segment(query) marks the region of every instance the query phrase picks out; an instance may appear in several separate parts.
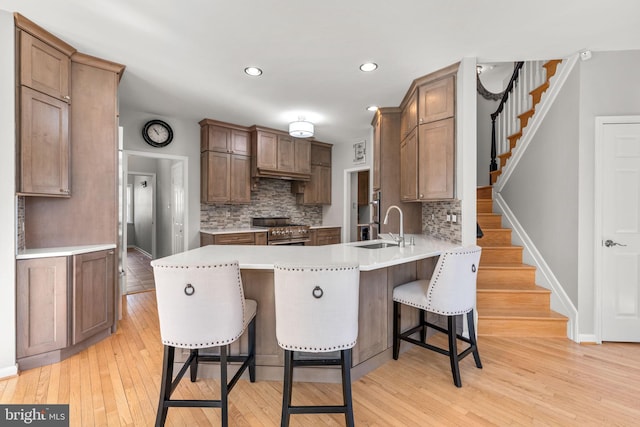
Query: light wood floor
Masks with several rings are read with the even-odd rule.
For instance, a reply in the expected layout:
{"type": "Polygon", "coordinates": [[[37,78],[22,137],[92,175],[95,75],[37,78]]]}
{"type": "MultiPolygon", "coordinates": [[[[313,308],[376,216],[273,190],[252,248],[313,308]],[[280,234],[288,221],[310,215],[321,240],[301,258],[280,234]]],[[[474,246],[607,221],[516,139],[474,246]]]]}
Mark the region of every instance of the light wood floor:
{"type": "MultiPolygon", "coordinates": [[[[579,345],[565,339],[523,339],[480,337],[479,347],[484,369],[476,369],[470,356],[461,363],[463,387],[459,390],[452,384],[447,357],[419,348],[414,348],[353,383],[355,420],[358,426],[528,425],[581,426],[619,425],[630,426],[640,424],[640,344],[579,345]]],[[[155,292],[146,292],[126,296],[125,314],[117,334],[63,362],[23,372],[17,377],[0,381],[0,403],[70,403],[71,426],[152,426],[155,418],[162,352],[157,323],[155,292]]],[[[252,384],[242,379],[230,394],[230,425],[235,426],[278,426],[280,420],[281,382],[261,381],[252,384]]],[[[338,403],[341,398],[340,385],[296,383],[294,387],[294,404],[338,403]]],[[[170,408],[167,425],[180,426],[219,426],[219,409],[170,408]]],[[[217,380],[198,380],[195,384],[185,380],[176,391],[185,398],[210,397],[217,393],[217,380]]],[[[293,415],[292,426],[341,426],[344,418],[338,415],[293,415]]]]}
{"type": "Polygon", "coordinates": [[[150,264],[151,258],[135,248],[128,248],[127,253],[127,270],[126,274],[127,286],[127,293],[131,294],[139,292],[154,290],[155,286],[153,274],[153,269],[150,264]]]}

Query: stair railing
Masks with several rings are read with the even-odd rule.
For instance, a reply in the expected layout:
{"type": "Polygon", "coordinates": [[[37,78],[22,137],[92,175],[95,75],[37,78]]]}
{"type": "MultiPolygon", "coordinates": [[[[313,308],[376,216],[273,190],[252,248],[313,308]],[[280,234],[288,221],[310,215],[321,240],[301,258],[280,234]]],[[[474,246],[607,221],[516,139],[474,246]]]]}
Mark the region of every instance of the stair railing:
{"type": "MultiPolygon", "coordinates": [[[[521,61],[515,64],[513,73],[505,90],[496,111],[491,114],[492,125],[491,142],[491,153],[490,172],[497,171],[498,167],[496,159],[497,155],[497,144],[496,125],[496,121],[501,115],[512,91],[513,91],[519,76],[520,71],[525,62],[521,61]]],[[[501,132],[501,142],[505,137],[505,133],[501,132]]],[[[490,185],[492,185],[492,174],[490,173],[490,185]]],[[[506,125],[507,125],[507,121],[501,121],[506,125]]],[[[502,130],[502,125],[500,129],[502,130]]]]}

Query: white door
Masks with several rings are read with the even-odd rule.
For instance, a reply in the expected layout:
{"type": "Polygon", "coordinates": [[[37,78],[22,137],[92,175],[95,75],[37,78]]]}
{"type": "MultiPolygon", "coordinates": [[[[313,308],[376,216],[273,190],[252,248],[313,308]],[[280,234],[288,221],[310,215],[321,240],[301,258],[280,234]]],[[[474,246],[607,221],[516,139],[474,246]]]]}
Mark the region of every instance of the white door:
{"type": "Polygon", "coordinates": [[[605,123],[601,125],[602,136],[601,159],[602,170],[600,175],[602,179],[601,194],[602,236],[601,259],[602,271],[600,287],[602,298],[602,341],[615,341],[640,342],[640,145],[640,123],[605,123]]]}
{"type": "Polygon", "coordinates": [[[184,194],[183,171],[183,162],[179,161],[174,164],[171,169],[171,200],[172,228],[172,235],[173,239],[172,250],[173,255],[184,251],[184,194]]]}

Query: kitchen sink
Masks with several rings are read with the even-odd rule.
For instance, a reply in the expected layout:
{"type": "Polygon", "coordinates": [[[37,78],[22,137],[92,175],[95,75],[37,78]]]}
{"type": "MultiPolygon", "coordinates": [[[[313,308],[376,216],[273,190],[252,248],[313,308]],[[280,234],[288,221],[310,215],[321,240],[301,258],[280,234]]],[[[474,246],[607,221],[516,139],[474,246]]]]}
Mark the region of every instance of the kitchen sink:
{"type": "Polygon", "coordinates": [[[376,249],[392,247],[397,247],[398,245],[397,243],[381,242],[377,243],[375,243],[366,245],[358,246],[357,247],[361,248],[372,249],[376,249]]]}

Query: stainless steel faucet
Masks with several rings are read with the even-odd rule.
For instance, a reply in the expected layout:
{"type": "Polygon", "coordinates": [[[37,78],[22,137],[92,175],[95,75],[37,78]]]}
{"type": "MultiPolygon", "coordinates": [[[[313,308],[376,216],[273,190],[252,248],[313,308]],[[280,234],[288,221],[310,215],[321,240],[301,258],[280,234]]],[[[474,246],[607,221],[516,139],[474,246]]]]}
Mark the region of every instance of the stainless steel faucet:
{"type": "Polygon", "coordinates": [[[384,219],[383,224],[388,224],[389,213],[392,209],[396,209],[399,213],[400,219],[400,228],[399,235],[397,239],[394,237],[392,233],[389,233],[394,240],[398,242],[400,247],[405,247],[405,241],[403,223],[403,212],[399,207],[395,205],[390,205],[387,210],[384,219]]]}

